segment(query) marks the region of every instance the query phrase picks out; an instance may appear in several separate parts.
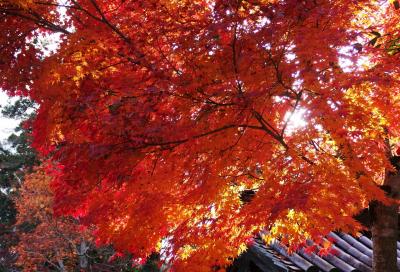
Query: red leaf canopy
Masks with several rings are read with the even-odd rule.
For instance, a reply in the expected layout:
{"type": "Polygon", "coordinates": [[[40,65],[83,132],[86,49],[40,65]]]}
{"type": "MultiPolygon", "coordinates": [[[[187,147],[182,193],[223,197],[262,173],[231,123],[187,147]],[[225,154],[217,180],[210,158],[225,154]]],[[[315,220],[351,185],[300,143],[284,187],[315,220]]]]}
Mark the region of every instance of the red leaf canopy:
{"type": "Polygon", "coordinates": [[[14,1],[1,2],[0,9],[5,18],[0,23],[1,40],[0,86],[9,92],[30,95],[40,106],[34,126],[35,146],[60,167],[53,169],[56,213],[77,215],[86,224],[96,226],[98,239],[143,258],[155,250],[162,250],[176,271],[205,271],[224,267],[245,247],[246,239],[261,229],[270,229],[269,238],[279,237],[294,245],[306,238],[324,235],[334,228],[354,232],[361,227],[351,218],[373,199],[386,200],[376,185],[381,183],[386,171],[390,170],[388,155],[399,134],[400,107],[398,26],[400,17],[394,7],[370,1],[306,1],[160,0],[123,1],[112,0],[47,1],[14,1]],[[43,42],[49,33],[61,33],[59,48],[54,54],[43,54],[43,46],[35,44],[35,38],[43,42]],[[254,198],[245,205],[240,200],[240,191],[255,190],[254,198]]]}

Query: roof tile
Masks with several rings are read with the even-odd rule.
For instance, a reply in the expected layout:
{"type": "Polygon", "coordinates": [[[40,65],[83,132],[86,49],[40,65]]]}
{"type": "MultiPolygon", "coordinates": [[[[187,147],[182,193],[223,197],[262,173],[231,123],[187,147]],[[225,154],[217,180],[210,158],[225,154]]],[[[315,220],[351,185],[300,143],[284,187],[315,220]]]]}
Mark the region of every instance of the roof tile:
{"type": "MultiPolygon", "coordinates": [[[[261,258],[269,259],[269,264],[275,265],[277,271],[299,272],[297,271],[318,272],[322,271],[325,272],[372,272],[372,242],[367,236],[361,236],[357,238],[344,233],[332,233],[327,236],[333,240],[333,244],[332,248],[334,252],[325,256],[320,256],[314,253],[306,253],[303,248],[292,254],[289,254],[287,248],[278,242],[274,242],[269,245],[265,245],[263,241],[259,238],[255,239],[256,243],[251,248],[248,252],[250,259],[257,257],[259,263],[261,258]]],[[[400,243],[398,242],[398,249],[397,253],[398,257],[398,266],[400,270],[400,243]]],[[[313,241],[308,241],[307,245],[313,245],[313,241]]],[[[272,270],[264,270],[269,272],[272,270]]]]}

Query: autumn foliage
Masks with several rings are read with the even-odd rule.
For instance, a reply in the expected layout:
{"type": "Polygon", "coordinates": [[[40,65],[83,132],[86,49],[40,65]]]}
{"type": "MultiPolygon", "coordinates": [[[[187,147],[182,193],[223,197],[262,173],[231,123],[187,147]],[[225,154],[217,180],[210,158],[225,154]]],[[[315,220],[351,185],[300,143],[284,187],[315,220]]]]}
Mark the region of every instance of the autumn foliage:
{"type": "Polygon", "coordinates": [[[110,245],[102,246],[96,246],[95,239],[91,228],[82,228],[79,223],[79,219],[68,216],[55,216],[53,210],[54,195],[51,190],[50,184],[52,180],[51,174],[45,171],[46,164],[35,168],[33,173],[27,174],[15,200],[18,212],[14,235],[18,237],[18,244],[12,248],[12,252],[17,256],[16,267],[22,271],[82,271],[110,272],[115,271],[141,271],[145,272],[155,271],[158,264],[156,255],[152,255],[143,267],[144,262],[134,262],[131,255],[118,252],[110,245]],[[146,270],[146,265],[151,268],[155,270],[146,270]]]}
{"type": "Polygon", "coordinates": [[[24,271],[72,271],[79,261],[80,245],[84,240],[87,246],[93,239],[88,232],[79,229],[78,221],[70,217],[54,217],[53,212],[53,197],[49,185],[51,179],[42,168],[38,168],[34,173],[26,176],[24,183],[20,191],[20,195],[17,199],[18,216],[17,221],[20,233],[19,238],[20,241],[15,250],[18,254],[18,260],[17,265],[23,267],[24,271]]]}
{"type": "Polygon", "coordinates": [[[85,0],[61,2],[49,1],[2,1],[0,10],[5,17],[0,21],[1,39],[0,86],[12,94],[30,95],[40,106],[34,126],[35,147],[55,164],[51,168],[55,198],[54,208],[57,214],[73,215],[86,225],[96,227],[96,237],[104,243],[112,243],[117,249],[131,251],[137,259],[143,259],[154,251],[161,251],[174,271],[205,271],[223,269],[243,250],[251,237],[261,230],[270,230],[265,240],[280,237],[282,242],[295,245],[305,239],[323,236],[333,229],[354,232],[362,228],[352,217],[375,199],[390,203],[377,185],[382,184],[387,173],[394,170],[389,161],[400,134],[399,43],[399,12],[394,4],[377,1],[303,1],[163,0],[121,1],[85,0]],[[50,32],[60,34],[58,51],[44,52],[35,39],[45,39],[50,32]],[[240,193],[247,189],[255,190],[255,197],[247,205],[241,202],[240,193]]]}

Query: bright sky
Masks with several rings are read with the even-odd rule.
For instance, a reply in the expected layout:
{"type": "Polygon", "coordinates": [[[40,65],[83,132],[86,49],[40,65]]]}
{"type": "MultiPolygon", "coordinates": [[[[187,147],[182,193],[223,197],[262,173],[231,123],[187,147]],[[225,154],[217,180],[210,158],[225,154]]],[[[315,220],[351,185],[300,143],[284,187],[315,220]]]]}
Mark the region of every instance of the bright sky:
{"type": "MultiPolygon", "coordinates": [[[[38,42],[36,45],[38,49],[42,51],[42,52],[45,57],[50,55],[56,52],[58,48],[61,41],[59,33],[47,34],[42,34],[38,33],[38,42]]],[[[0,112],[0,143],[4,146],[5,141],[18,125],[22,120],[16,120],[3,117],[0,112]]],[[[0,111],[2,106],[6,105],[10,102],[15,101],[16,99],[8,97],[4,91],[0,89],[0,111]]],[[[66,20],[66,9],[62,7],[57,9],[62,20],[66,20]]],[[[59,0],[59,4],[67,4],[68,1],[63,0],[59,0]]],[[[73,28],[69,28],[68,31],[73,31],[73,28]]]]}
{"type": "MultiPolygon", "coordinates": [[[[3,117],[0,113],[0,143],[3,143],[13,131],[18,124],[19,124],[20,120],[16,120],[3,117]]],[[[0,107],[2,107],[10,102],[14,100],[14,99],[8,97],[6,93],[0,89],[0,107]]]]}

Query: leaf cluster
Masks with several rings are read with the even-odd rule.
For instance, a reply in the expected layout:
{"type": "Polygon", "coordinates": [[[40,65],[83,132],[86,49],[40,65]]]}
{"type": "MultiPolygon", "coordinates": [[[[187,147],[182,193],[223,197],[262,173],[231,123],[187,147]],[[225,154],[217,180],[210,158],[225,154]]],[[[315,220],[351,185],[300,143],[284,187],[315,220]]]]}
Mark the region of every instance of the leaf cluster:
{"type": "MultiPolygon", "coordinates": [[[[398,46],[398,5],[381,7],[377,1],[242,1],[170,0],[154,1],[80,0],[62,4],[57,1],[23,3],[13,0],[0,5],[4,20],[0,45],[8,49],[1,51],[0,86],[12,94],[29,95],[40,106],[32,126],[33,144],[41,155],[51,160],[46,173],[51,179],[54,215],[72,216],[87,227],[95,227],[98,242],[112,245],[120,252],[128,251],[139,260],[144,260],[154,252],[159,252],[164,265],[175,271],[196,271],[223,270],[245,249],[250,238],[262,230],[267,230],[266,241],[278,238],[293,249],[306,239],[322,237],[334,229],[355,233],[363,228],[353,217],[373,200],[394,203],[379,187],[394,170],[390,160],[400,136],[400,78],[398,46]],[[59,49],[46,57],[25,37],[38,37],[52,32],[60,36],[59,49]],[[64,9],[67,20],[56,14],[59,7],[64,9]],[[243,199],[243,192],[251,192],[251,197],[243,199]]],[[[48,179],[32,176],[33,183],[48,179]]]]}

